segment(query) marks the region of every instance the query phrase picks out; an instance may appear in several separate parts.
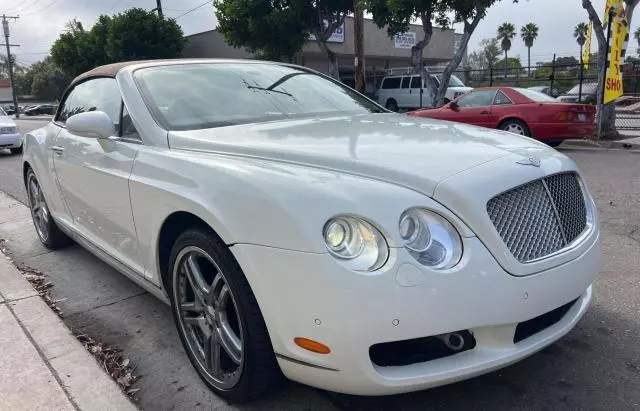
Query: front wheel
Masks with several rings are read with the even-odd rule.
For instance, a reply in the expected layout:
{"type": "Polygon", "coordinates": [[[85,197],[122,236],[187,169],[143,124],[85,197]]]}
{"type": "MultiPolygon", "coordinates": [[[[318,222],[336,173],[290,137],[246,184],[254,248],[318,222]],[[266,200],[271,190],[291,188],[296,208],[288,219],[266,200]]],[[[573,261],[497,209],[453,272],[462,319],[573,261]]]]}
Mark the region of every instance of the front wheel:
{"type": "Polygon", "coordinates": [[[284,378],[278,366],[266,327],[257,302],[241,269],[224,243],[212,233],[198,229],[189,229],[179,236],[172,249],[170,262],[171,276],[171,289],[169,293],[174,318],[180,338],[191,362],[201,378],[216,394],[230,401],[241,402],[261,397],[276,388],[284,378]]]}
{"type": "Polygon", "coordinates": [[[47,205],[40,185],[33,170],[29,169],[27,173],[25,182],[28,195],[29,203],[33,222],[40,241],[48,248],[54,249],[69,244],[71,241],[67,235],[62,232],[53,219],[47,205]]]}
{"type": "Polygon", "coordinates": [[[524,136],[530,137],[531,135],[530,131],[526,123],[522,121],[514,119],[510,119],[512,120],[507,120],[500,125],[499,127],[501,130],[524,136]]]}
{"type": "Polygon", "coordinates": [[[390,99],[386,102],[385,106],[388,110],[396,112],[399,110],[398,105],[395,99],[390,99]]]}

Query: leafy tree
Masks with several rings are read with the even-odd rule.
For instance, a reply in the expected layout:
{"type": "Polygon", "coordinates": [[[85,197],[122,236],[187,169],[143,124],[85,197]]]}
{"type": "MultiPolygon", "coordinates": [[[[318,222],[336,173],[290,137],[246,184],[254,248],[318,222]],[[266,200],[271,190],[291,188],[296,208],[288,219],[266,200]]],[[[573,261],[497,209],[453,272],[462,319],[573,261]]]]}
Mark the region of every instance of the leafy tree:
{"type": "Polygon", "coordinates": [[[539,29],[535,23],[529,23],[522,27],[520,33],[528,52],[528,78],[531,74],[531,60],[530,58],[531,54],[530,52],[534,42],[537,38],[539,29]]]}
{"type": "MultiPolygon", "coordinates": [[[[521,61],[519,57],[509,57],[506,63],[507,67],[512,70],[519,71],[522,69],[522,65],[521,61]]],[[[502,59],[495,64],[498,66],[503,66],[505,65],[505,61],[506,60],[502,59]]]]}
{"type": "MultiPolygon", "coordinates": [[[[450,77],[454,70],[458,67],[467,48],[470,39],[480,21],[484,18],[488,9],[497,1],[495,0],[446,0],[448,12],[439,19],[439,23],[455,23],[462,24],[463,28],[463,34],[459,47],[450,60],[443,73],[436,101],[437,105],[442,105],[444,101],[446,90],[450,77]]],[[[514,3],[518,3],[518,0],[513,0],[514,3]]]]}
{"type": "Polygon", "coordinates": [[[99,47],[106,41],[106,53],[110,62],[152,59],[163,59],[179,57],[186,43],[182,29],[174,19],[163,19],[157,13],[139,8],[133,8],[114,16],[109,20],[107,16],[101,26],[102,17],[91,31],[91,38],[95,47],[99,47]]]}
{"type": "MultiPolygon", "coordinates": [[[[598,12],[596,12],[591,0],[581,0],[582,6],[586,11],[592,24],[593,29],[598,45],[598,51],[597,64],[599,72],[599,81],[597,97],[598,102],[602,101],[602,97],[604,90],[604,84],[601,80],[606,69],[605,65],[608,52],[606,43],[605,28],[604,28],[598,12]]],[[[599,133],[600,136],[607,136],[614,137],[618,134],[615,128],[615,106],[613,102],[603,106],[601,110],[597,110],[598,122],[601,126],[599,133]]],[[[629,27],[631,27],[632,19],[635,9],[640,0],[624,0],[625,9],[624,11],[627,21],[629,27]]]]}
{"type": "Polygon", "coordinates": [[[278,59],[283,56],[290,57],[301,49],[305,39],[313,35],[321,51],[326,55],[329,62],[329,74],[335,78],[339,78],[337,56],[329,47],[327,42],[335,30],[344,23],[346,15],[353,12],[353,0],[273,0],[266,1],[258,0],[215,0],[214,5],[219,23],[218,28],[227,42],[237,47],[245,47],[266,57],[278,59]]]}
{"type": "Polygon", "coordinates": [[[278,61],[283,58],[291,58],[301,49],[310,31],[301,17],[300,9],[295,8],[288,0],[275,0],[267,2],[259,0],[216,0],[214,4],[218,21],[217,31],[221,33],[227,43],[236,47],[244,47],[265,59],[278,61]]]}
{"type": "Polygon", "coordinates": [[[32,94],[31,86],[33,81],[33,72],[30,67],[18,73],[14,73],[15,85],[17,95],[27,95],[32,94]]]}
{"type": "Polygon", "coordinates": [[[498,40],[494,38],[488,38],[490,39],[485,39],[480,42],[480,46],[482,47],[482,52],[488,64],[487,68],[496,67],[501,52],[498,44],[498,40]]]}
{"type": "Polygon", "coordinates": [[[579,66],[579,60],[572,56],[567,56],[565,57],[561,57],[557,58],[555,63],[556,67],[560,68],[565,67],[572,67],[574,68],[579,66]]]}
{"type": "Polygon", "coordinates": [[[69,76],[74,76],[100,65],[121,61],[179,57],[186,41],[180,26],[172,19],[161,19],[156,13],[137,8],[133,8],[112,17],[102,15],[91,29],[87,31],[79,21],[73,20],[67,24],[66,29],[54,43],[51,49],[51,54],[54,62],[69,76]]]}
{"type": "MultiPolygon", "coordinates": [[[[504,52],[505,56],[504,62],[506,63],[508,60],[508,52],[510,49],[512,44],[511,41],[516,35],[516,28],[512,23],[506,22],[499,26],[497,33],[497,39],[501,41],[501,47],[504,52]]],[[[507,66],[505,63],[504,70],[505,79],[507,75],[507,66]]]]}
{"type": "Polygon", "coordinates": [[[389,36],[393,37],[399,34],[405,33],[409,28],[412,21],[416,20],[420,21],[423,31],[423,37],[417,40],[416,44],[411,49],[411,64],[415,73],[421,73],[423,68],[422,58],[424,49],[429,43],[433,34],[433,24],[436,20],[444,29],[448,24],[445,14],[449,6],[447,0],[423,0],[419,1],[409,0],[367,0],[366,6],[373,16],[373,20],[377,26],[381,28],[386,26],[389,36]]]}
{"type": "Polygon", "coordinates": [[[60,99],[66,87],[69,83],[71,79],[54,61],[52,57],[48,56],[43,60],[32,65],[29,69],[30,74],[32,78],[31,89],[31,94],[35,95],[38,99],[49,100],[56,100],[60,99]]]}

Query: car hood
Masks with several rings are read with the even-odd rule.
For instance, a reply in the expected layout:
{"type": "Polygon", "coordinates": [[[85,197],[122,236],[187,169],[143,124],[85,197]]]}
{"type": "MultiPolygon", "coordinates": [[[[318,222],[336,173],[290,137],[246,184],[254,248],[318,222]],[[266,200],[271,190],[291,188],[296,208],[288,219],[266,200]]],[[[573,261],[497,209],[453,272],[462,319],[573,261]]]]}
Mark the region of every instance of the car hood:
{"type": "Polygon", "coordinates": [[[17,125],[16,124],[10,117],[6,116],[0,116],[0,127],[14,127],[17,125]]]}
{"type": "Polygon", "coordinates": [[[448,177],[477,166],[514,153],[526,157],[534,155],[542,158],[553,155],[553,150],[534,140],[508,133],[463,124],[384,113],[269,122],[189,131],[170,131],[168,137],[170,148],[178,150],[190,150],[284,162],[364,176],[401,185],[432,196],[437,184],[448,177]]]}

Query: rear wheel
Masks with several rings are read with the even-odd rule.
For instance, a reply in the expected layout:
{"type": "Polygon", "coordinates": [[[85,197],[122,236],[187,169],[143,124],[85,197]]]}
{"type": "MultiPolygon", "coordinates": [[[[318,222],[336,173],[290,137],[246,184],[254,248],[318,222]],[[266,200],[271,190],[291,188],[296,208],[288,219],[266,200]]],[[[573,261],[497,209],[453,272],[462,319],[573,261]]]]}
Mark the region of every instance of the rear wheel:
{"type": "Polygon", "coordinates": [[[503,122],[499,127],[499,129],[516,134],[530,137],[531,135],[530,131],[527,124],[522,121],[514,119],[510,119],[503,122]]]}
{"type": "Polygon", "coordinates": [[[545,141],[546,144],[551,147],[557,147],[561,145],[563,141],[545,141]]]}
{"type": "Polygon", "coordinates": [[[386,102],[385,106],[388,110],[396,112],[398,111],[398,107],[397,103],[395,99],[390,99],[386,102]]]}
{"type": "Polygon", "coordinates": [[[189,358],[202,380],[217,394],[230,401],[241,402],[264,396],[278,386],[284,379],[277,363],[267,330],[256,300],[242,271],[225,244],[212,233],[199,229],[189,229],[179,236],[172,249],[170,264],[171,273],[170,296],[173,314],[180,338],[189,358]]]}
{"type": "Polygon", "coordinates": [[[29,169],[26,178],[26,186],[32,218],[36,231],[41,242],[47,247],[53,249],[69,244],[71,241],[68,236],[61,231],[53,219],[47,205],[40,185],[32,169],[29,169]]]}

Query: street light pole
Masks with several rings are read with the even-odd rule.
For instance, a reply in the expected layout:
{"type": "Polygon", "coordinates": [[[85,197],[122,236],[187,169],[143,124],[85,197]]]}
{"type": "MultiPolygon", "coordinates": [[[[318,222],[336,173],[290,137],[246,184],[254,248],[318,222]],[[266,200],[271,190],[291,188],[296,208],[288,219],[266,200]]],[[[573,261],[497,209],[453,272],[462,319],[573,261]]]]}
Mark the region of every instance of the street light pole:
{"type": "Polygon", "coordinates": [[[8,19],[17,19],[18,17],[7,16],[3,14],[2,17],[2,24],[5,38],[5,42],[7,53],[7,62],[9,74],[15,113],[16,118],[19,118],[19,114],[17,96],[14,76],[13,71],[13,64],[10,47],[11,47],[9,40],[9,28],[8,19]]]}

